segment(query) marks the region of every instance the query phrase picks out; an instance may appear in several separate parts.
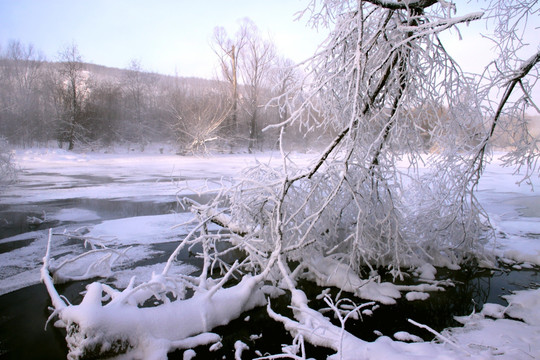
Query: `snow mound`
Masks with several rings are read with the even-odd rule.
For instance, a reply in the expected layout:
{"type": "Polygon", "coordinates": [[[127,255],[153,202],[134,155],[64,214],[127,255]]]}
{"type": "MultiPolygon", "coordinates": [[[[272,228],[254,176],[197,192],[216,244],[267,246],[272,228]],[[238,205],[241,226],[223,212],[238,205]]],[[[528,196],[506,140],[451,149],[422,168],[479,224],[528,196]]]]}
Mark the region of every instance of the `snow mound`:
{"type": "Polygon", "coordinates": [[[423,300],[425,300],[429,298],[431,296],[427,293],[423,292],[416,292],[412,291],[407,293],[406,294],[405,296],[408,301],[423,300]]]}
{"type": "Polygon", "coordinates": [[[396,299],[400,298],[401,294],[396,285],[386,282],[378,282],[376,278],[366,280],[362,279],[346,264],[331,257],[325,257],[320,256],[313,257],[306,262],[309,269],[309,279],[315,281],[317,285],[325,287],[334,286],[343,290],[350,292],[363,299],[377,301],[383,304],[391,305],[396,303],[396,299]]]}
{"type": "Polygon", "coordinates": [[[404,331],[401,331],[397,332],[393,335],[396,340],[407,342],[414,342],[419,343],[423,342],[423,339],[418,336],[414,335],[404,331]]]}
{"type": "Polygon", "coordinates": [[[435,280],[435,276],[437,271],[435,267],[431,264],[425,263],[425,264],[418,268],[417,271],[419,278],[425,280],[435,280]]]}

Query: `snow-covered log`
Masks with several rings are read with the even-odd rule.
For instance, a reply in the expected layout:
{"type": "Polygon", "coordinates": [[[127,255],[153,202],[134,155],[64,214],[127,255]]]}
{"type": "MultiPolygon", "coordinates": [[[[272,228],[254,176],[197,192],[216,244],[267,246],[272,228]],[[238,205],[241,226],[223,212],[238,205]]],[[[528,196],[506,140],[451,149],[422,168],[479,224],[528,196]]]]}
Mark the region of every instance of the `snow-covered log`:
{"type": "Polygon", "coordinates": [[[87,286],[87,292],[79,305],[67,304],[55,289],[50,270],[51,266],[50,250],[52,242],[52,232],[49,232],[47,251],[41,271],[42,282],[46,285],[55,310],[52,316],[59,317],[54,325],[66,328],[69,351],[68,359],[83,359],[123,354],[129,359],[166,359],[169,351],[219,342],[220,336],[209,332],[215,327],[227,324],[238,317],[244,312],[266,304],[265,296],[260,287],[266,273],[255,276],[244,275],[239,283],[225,288],[224,284],[231,274],[226,274],[222,281],[211,281],[207,279],[191,278],[190,286],[195,290],[192,297],[184,299],[182,289],[189,277],[174,279],[163,274],[155,275],[148,281],[135,286],[133,278],[128,287],[121,291],[99,282],[93,282],[87,286]],[[151,306],[145,305],[150,299],[159,305],[151,306]]]}
{"type": "Polygon", "coordinates": [[[123,293],[106,292],[102,284],[96,282],[89,285],[83,301],[78,305],[71,305],[61,310],[58,315],[60,320],[67,330],[67,340],[71,359],[88,358],[93,354],[105,355],[109,353],[115,354],[126,352],[131,358],[150,359],[167,359],[167,353],[176,349],[189,348],[200,345],[219,342],[220,336],[208,332],[215,327],[227,324],[238,317],[244,312],[266,303],[264,295],[259,289],[260,278],[246,276],[240,283],[232,287],[219,289],[209,297],[205,292],[197,293],[189,299],[175,299],[157,306],[141,307],[120,300],[123,293]],[[104,304],[107,294],[113,296],[112,300],[104,304]]]}

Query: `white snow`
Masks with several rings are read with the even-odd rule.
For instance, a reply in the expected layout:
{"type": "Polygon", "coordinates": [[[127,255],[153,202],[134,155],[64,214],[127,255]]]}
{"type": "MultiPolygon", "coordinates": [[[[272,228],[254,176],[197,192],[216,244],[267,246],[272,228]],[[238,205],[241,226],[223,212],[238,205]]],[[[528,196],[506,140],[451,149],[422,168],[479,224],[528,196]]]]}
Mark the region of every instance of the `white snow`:
{"type": "Polygon", "coordinates": [[[237,340],[234,345],[235,351],[235,355],[234,353],[235,359],[236,360],[241,360],[243,351],[248,350],[249,350],[249,346],[239,340],[237,340]]]}
{"type": "Polygon", "coordinates": [[[93,227],[86,236],[97,238],[101,237],[106,239],[110,239],[108,243],[119,245],[144,244],[150,244],[160,242],[165,242],[178,241],[179,235],[185,235],[187,229],[183,228],[181,229],[173,228],[177,225],[186,222],[191,218],[191,214],[187,213],[171,214],[148,216],[142,216],[112,220],[105,221],[93,227]]]}
{"type": "Polygon", "coordinates": [[[196,353],[193,349],[189,349],[185,351],[184,350],[183,356],[183,360],[190,360],[196,357],[196,353]]]}
{"type": "MultiPolygon", "coordinates": [[[[153,201],[174,200],[176,196],[195,194],[206,189],[219,187],[221,179],[236,176],[244,167],[254,164],[256,160],[263,162],[280,161],[279,156],[269,153],[254,155],[219,155],[211,157],[185,157],[169,154],[160,154],[156,148],[154,153],[130,153],[118,148],[116,153],[79,153],[53,148],[15,150],[14,159],[21,170],[19,181],[0,194],[0,203],[4,205],[30,205],[39,207],[39,203],[59,200],[80,199],[126,199],[130,201],[153,201]]],[[[126,253],[132,263],[157,255],[148,244],[176,241],[190,228],[171,228],[186,221],[191,215],[186,213],[138,217],[104,221],[90,228],[89,236],[100,237],[110,245],[127,245],[134,246],[126,253]]],[[[46,231],[34,231],[4,239],[0,239],[0,243],[36,240],[20,248],[0,254],[0,295],[34,284],[39,283],[40,260],[44,253],[46,242],[46,231]]],[[[63,226],[53,230],[56,234],[76,229],[80,223],[99,222],[99,215],[94,211],[71,206],[46,215],[47,219],[78,223],[71,226],[63,226]]],[[[53,246],[53,253],[67,255],[81,253],[80,246],[72,245],[65,247],[53,246]]],[[[119,283],[127,283],[130,276],[124,273],[127,278],[118,278],[119,283]]],[[[303,155],[307,162],[310,156],[303,155]]]]}
{"type": "Polygon", "coordinates": [[[526,323],[532,325],[540,326],[540,289],[523,292],[518,292],[511,295],[502,296],[509,304],[505,311],[506,314],[511,317],[522,320],[526,323]]]}
{"type": "Polygon", "coordinates": [[[456,342],[465,348],[483,355],[487,358],[506,359],[540,359],[540,324],[539,320],[540,306],[540,295],[538,290],[517,291],[514,295],[508,296],[509,305],[506,309],[499,305],[487,304],[481,313],[455,318],[464,324],[463,328],[454,328],[444,331],[456,342]],[[502,317],[503,313],[525,321],[518,321],[502,317]]]}
{"type": "Polygon", "coordinates": [[[73,208],[65,208],[53,214],[47,215],[47,218],[66,222],[70,221],[72,222],[76,221],[81,222],[99,220],[100,218],[95,211],[85,209],[73,208]]]}
{"type": "Polygon", "coordinates": [[[348,266],[342,262],[330,257],[319,257],[321,256],[305,260],[309,268],[308,278],[314,281],[320,286],[335,286],[349,292],[353,293],[362,299],[378,301],[384,304],[395,304],[397,298],[401,297],[400,292],[396,285],[386,282],[379,282],[375,279],[366,280],[362,279],[348,266]]]}
{"type": "Polygon", "coordinates": [[[219,341],[213,344],[209,347],[209,351],[216,351],[222,348],[223,347],[223,343],[222,345],[221,341],[219,341]]]}
{"type": "Polygon", "coordinates": [[[393,337],[397,340],[407,342],[415,342],[420,343],[418,342],[423,342],[423,339],[418,336],[414,335],[404,331],[400,331],[395,333],[394,333],[393,337]]]}
{"type": "Polygon", "coordinates": [[[189,194],[206,187],[219,188],[221,179],[228,179],[238,175],[241,170],[257,160],[261,162],[279,162],[279,156],[269,153],[254,155],[217,155],[210,157],[184,157],[170,154],[128,153],[75,153],[60,149],[42,149],[15,150],[14,160],[22,172],[19,183],[9,188],[2,196],[2,204],[16,204],[33,203],[73,198],[126,199],[136,200],[162,196],[174,197],[181,185],[185,189],[181,194],[189,194]]]}
{"type": "MultiPolygon", "coordinates": [[[[68,326],[73,323],[78,324],[79,331],[68,335],[67,342],[75,344],[75,349],[71,349],[71,356],[97,345],[103,349],[103,344],[117,340],[127,342],[132,348],[129,353],[133,358],[156,359],[164,359],[169,351],[176,349],[188,349],[199,345],[210,344],[220,341],[220,336],[207,331],[217,326],[226,324],[237,317],[243,312],[265,304],[264,294],[256,289],[260,280],[254,277],[246,277],[236,286],[198,293],[189,299],[173,301],[153,307],[138,307],[128,301],[133,292],[129,288],[122,292],[113,291],[97,282],[90,284],[81,304],[63,307],[59,314],[61,321],[68,326]],[[112,299],[108,304],[102,304],[103,292],[107,293],[112,299]]],[[[240,353],[245,348],[240,347],[236,350],[240,353]]]]}
{"type": "Polygon", "coordinates": [[[490,216],[490,220],[498,235],[496,240],[487,247],[493,249],[496,255],[511,262],[528,263],[540,266],[540,197],[537,192],[540,187],[540,177],[534,174],[531,178],[532,187],[526,184],[517,184],[522,176],[513,174],[513,169],[500,167],[500,161],[496,159],[488,165],[479,185],[478,197],[490,216]]]}
{"type": "Polygon", "coordinates": [[[417,292],[411,291],[413,292],[407,292],[405,296],[408,301],[423,300],[425,300],[429,298],[431,296],[427,293],[423,292],[417,292]]]}
{"type": "Polygon", "coordinates": [[[436,269],[433,265],[426,263],[421,266],[417,269],[418,275],[420,279],[429,280],[435,280],[436,270],[436,269]]]}

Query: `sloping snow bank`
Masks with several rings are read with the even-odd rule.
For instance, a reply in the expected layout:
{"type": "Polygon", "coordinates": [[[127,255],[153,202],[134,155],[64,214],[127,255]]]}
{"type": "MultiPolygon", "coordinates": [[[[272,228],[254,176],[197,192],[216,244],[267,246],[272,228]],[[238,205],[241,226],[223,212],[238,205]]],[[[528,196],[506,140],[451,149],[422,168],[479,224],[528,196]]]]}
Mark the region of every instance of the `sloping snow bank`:
{"type": "Polygon", "coordinates": [[[540,289],[515,292],[513,295],[502,296],[510,303],[507,307],[495,304],[485,304],[481,313],[455,318],[464,325],[464,328],[454,328],[444,331],[463,346],[489,356],[499,359],[540,359],[540,289]]]}

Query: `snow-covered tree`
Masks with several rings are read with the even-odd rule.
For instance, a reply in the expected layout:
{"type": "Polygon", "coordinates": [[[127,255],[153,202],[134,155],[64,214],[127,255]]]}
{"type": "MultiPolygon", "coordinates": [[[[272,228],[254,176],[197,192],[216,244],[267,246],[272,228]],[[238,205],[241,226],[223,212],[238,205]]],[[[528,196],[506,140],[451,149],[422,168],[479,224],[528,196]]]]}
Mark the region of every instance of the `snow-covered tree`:
{"type": "MultiPolygon", "coordinates": [[[[139,285],[134,281],[123,292],[99,283],[91,284],[81,305],[69,305],[55,292],[51,275],[61,276],[61,267],[45,256],[42,277],[48,287],[62,326],[66,326],[73,359],[88,351],[108,352],[114,345],[119,352],[131,351],[141,357],[165,358],[166,351],[217,341],[208,331],[214,326],[226,323],[243,311],[266,302],[263,296],[285,290],[290,293],[292,318],[276,313],[268,301],[268,316],[282,323],[295,338],[287,354],[266,357],[304,359],[303,341],[334,349],[336,359],[354,359],[384,350],[387,358],[407,358],[437,347],[441,358],[459,358],[464,354],[430,342],[418,346],[390,345],[386,338],[370,344],[345,331],[345,321],[357,311],[374,303],[348,306],[348,312],[329,296],[323,297],[342,325],[338,326],[309,306],[307,296],[296,284],[301,277],[326,287],[333,286],[351,294],[350,298],[393,304],[408,287],[381,281],[383,275],[401,276],[406,269],[415,268],[427,277],[439,266],[454,268],[469,260],[488,263],[490,258],[481,245],[491,234],[488,218],[474,195],[488,157],[493,134],[503,111],[524,111],[524,104],[531,104],[530,85],[537,79],[540,56],[496,62],[497,73],[489,70],[482,76],[467,76],[446,50],[438,34],[457,25],[482,19],[484,12],[456,15],[456,5],[446,1],[426,0],[395,1],[389,0],[312,1],[305,12],[315,26],[333,26],[333,30],[317,54],[307,62],[309,71],[304,82],[277,100],[281,105],[300,101],[302,106],[275,128],[302,123],[305,111],[317,113],[320,124],[337,135],[309,166],[300,166],[283,150],[286,144],[281,143],[282,166],[276,168],[263,164],[245,171],[242,179],[220,193],[207,205],[184,200],[196,216],[195,226],[173,253],[162,273],[139,285]],[[171,267],[180,251],[199,245],[203,266],[198,277],[171,274],[171,267]],[[160,303],[151,310],[140,305],[153,297],[160,303]],[[504,95],[494,101],[492,89],[501,85],[504,95]],[[514,103],[509,102],[517,86],[524,95],[514,103]],[[181,324],[187,321],[180,314],[190,318],[189,332],[181,324]],[[229,254],[240,252],[235,261],[226,261],[229,254]],[[195,294],[190,298],[184,297],[188,288],[195,294]],[[228,282],[236,274],[241,281],[228,282]]],[[[507,161],[527,166],[526,178],[533,172],[539,155],[537,140],[529,136],[520,137],[507,161]]],[[[537,1],[524,9],[521,3],[507,2],[517,13],[506,12],[514,22],[539,9],[537,1]]],[[[424,291],[439,289],[437,282],[421,284],[424,291]]],[[[506,47],[503,42],[502,60],[510,60],[506,47]]],[[[512,116],[518,126],[523,118],[512,116]]],[[[111,250],[99,249],[109,256],[111,250]]]]}

